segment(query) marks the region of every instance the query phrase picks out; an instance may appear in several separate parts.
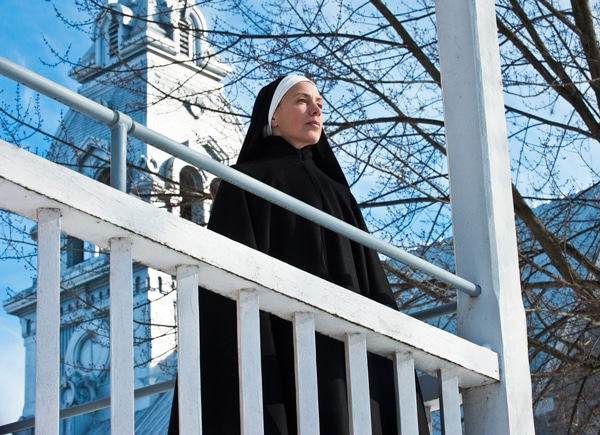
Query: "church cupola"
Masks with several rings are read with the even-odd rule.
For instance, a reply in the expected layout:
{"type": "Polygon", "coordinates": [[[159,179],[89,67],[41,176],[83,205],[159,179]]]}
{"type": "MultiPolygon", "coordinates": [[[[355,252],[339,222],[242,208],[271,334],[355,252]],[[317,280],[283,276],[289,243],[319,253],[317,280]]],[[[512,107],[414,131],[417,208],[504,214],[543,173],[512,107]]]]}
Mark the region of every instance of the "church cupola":
{"type": "Polygon", "coordinates": [[[231,69],[216,59],[205,39],[206,23],[203,17],[193,3],[186,0],[108,0],[96,21],[93,40],[93,46],[82,58],[79,66],[72,71],[71,76],[81,83],[94,79],[107,70],[128,63],[150,51],[162,57],[165,64],[169,62],[184,62],[188,67],[201,69],[206,73],[210,73],[215,80],[220,80],[230,73],[231,69]]]}

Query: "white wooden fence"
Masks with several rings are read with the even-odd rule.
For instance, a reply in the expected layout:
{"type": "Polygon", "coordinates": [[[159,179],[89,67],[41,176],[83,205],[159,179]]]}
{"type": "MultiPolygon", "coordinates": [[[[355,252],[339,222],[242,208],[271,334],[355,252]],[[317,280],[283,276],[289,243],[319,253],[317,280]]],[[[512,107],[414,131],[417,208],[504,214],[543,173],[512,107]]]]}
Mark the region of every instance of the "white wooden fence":
{"type": "MultiPolygon", "coordinates": [[[[316,434],[314,355],[314,330],[346,342],[352,425],[355,435],[369,434],[366,350],[386,356],[396,361],[397,383],[411,393],[414,368],[438,377],[443,431],[447,434],[487,434],[534,434],[524,310],[521,300],[497,39],[493,0],[437,0],[436,11],[450,178],[455,249],[458,277],[436,270],[463,292],[458,295],[458,337],[432,327],[265,256],[119,192],[4,143],[0,143],[0,207],[39,222],[38,331],[37,365],[36,426],[51,434],[58,433],[59,242],[60,231],[111,250],[111,421],[113,433],[133,433],[133,380],[131,304],[131,261],[136,261],[178,277],[180,410],[184,429],[200,434],[199,336],[197,326],[197,288],[198,284],[237,301],[240,316],[242,421],[244,433],[261,433],[260,392],[257,335],[259,308],[294,322],[298,378],[298,409],[301,434],[316,434]]],[[[0,72],[30,86],[30,78],[38,84],[34,89],[58,99],[119,131],[118,138],[132,125],[129,118],[15,68],[0,58],[0,72]]],[[[401,434],[415,434],[416,416],[412,394],[398,394],[401,434]]],[[[129,134],[157,147],[172,142],[137,124],[129,134]]],[[[210,160],[203,169],[236,177],[210,160]]],[[[173,143],[173,155],[184,160],[194,157],[173,143]]],[[[365,236],[364,240],[382,253],[388,249],[365,236]]]]}
{"type": "Polygon", "coordinates": [[[110,251],[111,429],[112,433],[134,433],[132,260],[178,277],[179,392],[182,433],[201,433],[199,365],[199,342],[197,289],[199,285],[238,301],[239,315],[242,421],[244,434],[262,433],[262,425],[258,313],[260,309],[292,321],[294,326],[298,380],[298,407],[300,434],[318,434],[316,404],[316,376],[314,333],[318,331],[345,342],[347,349],[351,413],[353,434],[370,434],[367,351],[386,356],[396,362],[400,424],[403,434],[416,433],[417,420],[414,393],[414,369],[439,376],[443,426],[447,434],[461,434],[460,391],[500,382],[498,355],[490,349],[476,345],[266,256],[126,194],[36,156],[5,142],[0,142],[0,208],[37,221],[39,266],[37,303],[36,402],[35,425],[46,433],[57,434],[59,425],[59,336],[60,232],[85,240],[110,251]]]}

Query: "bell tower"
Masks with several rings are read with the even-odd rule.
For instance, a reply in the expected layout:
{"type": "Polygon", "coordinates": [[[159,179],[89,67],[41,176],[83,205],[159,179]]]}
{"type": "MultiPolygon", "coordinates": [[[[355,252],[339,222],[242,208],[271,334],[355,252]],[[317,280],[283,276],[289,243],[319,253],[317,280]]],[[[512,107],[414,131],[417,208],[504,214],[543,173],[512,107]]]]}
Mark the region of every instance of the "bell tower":
{"type": "MultiPolygon", "coordinates": [[[[80,83],[79,94],[127,115],[136,121],[226,165],[236,157],[243,139],[242,123],[234,115],[223,93],[222,81],[232,70],[220,62],[206,40],[206,22],[194,2],[183,0],[106,0],[95,22],[92,45],[72,71],[70,76],[80,83]]],[[[109,254],[88,242],[64,235],[61,259],[61,408],[67,408],[109,396],[110,375],[108,342],[109,254]]],[[[213,176],[130,136],[127,143],[127,193],[202,226],[207,223],[211,201],[210,188],[213,176]]],[[[135,372],[136,389],[173,379],[176,368],[175,294],[173,277],[139,264],[133,264],[135,372]]],[[[64,116],[47,158],[104,183],[110,184],[110,129],[74,111],[70,111],[64,116]]],[[[35,285],[18,294],[5,304],[6,311],[21,318],[26,355],[26,370],[24,418],[33,417],[35,390],[35,297],[35,285]]],[[[136,431],[140,433],[158,433],[167,426],[171,403],[170,392],[136,400],[136,431]]],[[[109,409],[61,421],[61,432],[71,434],[109,433],[109,409]]]]}

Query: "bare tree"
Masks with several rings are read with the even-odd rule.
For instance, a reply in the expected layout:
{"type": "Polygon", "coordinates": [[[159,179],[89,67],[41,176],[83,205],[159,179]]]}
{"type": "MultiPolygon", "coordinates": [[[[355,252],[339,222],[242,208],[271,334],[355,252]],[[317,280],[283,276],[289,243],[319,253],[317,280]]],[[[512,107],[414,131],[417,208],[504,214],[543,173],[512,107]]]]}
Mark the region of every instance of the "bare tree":
{"type": "MultiPolygon", "coordinates": [[[[598,221],[599,175],[593,159],[598,156],[600,51],[596,34],[598,5],[594,14],[588,1],[539,1],[502,0],[496,5],[513,175],[514,206],[518,227],[524,301],[528,312],[535,399],[535,405],[544,420],[539,422],[540,429],[596,433],[600,424],[600,402],[597,398],[599,317],[598,221]],[[541,412],[550,399],[554,404],[552,413],[541,412]]],[[[319,83],[328,106],[328,132],[344,162],[373,229],[392,242],[453,270],[451,228],[434,8],[433,1],[371,2],[271,2],[259,8],[248,2],[219,2],[218,8],[227,19],[217,20],[217,32],[209,36],[214,45],[222,48],[225,58],[240,71],[232,85],[239,92],[250,83],[290,72],[302,71],[319,83]],[[240,18],[236,26],[231,14],[240,18]]],[[[390,262],[389,269],[401,307],[410,308],[452,299],[452,290],[390,262]]]]}
{"type": "MultiPolygon", "coordinates": [[[[214,50],[210,54],[235,67],[225,86],[236,116],[248,117],[250,99],[267,80],[288,73],[303,73],[315,79],[326,102],[326,129],[367,217],[372,230],[384,238],[452,271],[452,231],[434,4],[433,0],[367,1],[293,0],[261,3],[242,0],[208,0],[194,3],[213,20],[202,35],[214,50]]],[[[563,433],[597,433],[600,426],[600,402],[598,395],[600,297],[599,238],[600,179],[597,162],[600,137],[600,50],[597,34],[600,6],[585,0],[498,0],[496,9],[513,176],[514,211],[517,221],[523,297],[527,309],[535,407],[540,415],[539,430],[559,430],[563,433]]],[[[386,266],[401,308],[411,310],[453,300],[454,290],[390,261],[386,266]]],[[[100,0],[76,0],[76,4],[93,18],[108,7],[100,0]]],[[[90,33],[90,21],[70,22],[57,7],[58,17],[75,30],[90,33]]],[[[77,66],[78,59],[54,49],[58,60],[77,66]]],[[[123,59],[122,74],[143,74],[123,59]]],[[[111,81],[126,88],[128,82],[116,73],[111,81]]],[[[452,318],[438,320],[440,325],[452,329],[452,318]]],[[[135,17],[141,20],[162,20],[158,15],[135,17]]],[[[172,91],[155,89],[172,99],[172,91]]],[[[164,19],[161,25],[178,27],[164,19]]],[[[194,95],[177,95],[183,100],[194,95]]]]}

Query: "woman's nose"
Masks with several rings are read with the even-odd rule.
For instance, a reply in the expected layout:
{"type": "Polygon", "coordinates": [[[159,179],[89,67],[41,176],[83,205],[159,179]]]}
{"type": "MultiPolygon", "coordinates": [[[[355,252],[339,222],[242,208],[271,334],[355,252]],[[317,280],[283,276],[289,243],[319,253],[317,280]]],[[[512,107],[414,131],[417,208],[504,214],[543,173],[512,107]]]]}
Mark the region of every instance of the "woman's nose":
{"type": "Polygon", "coordinates": [[[312,103],[311,108],[311,114],[320,115],[322,110],[320,106],[316,103],[312,103]]]}

